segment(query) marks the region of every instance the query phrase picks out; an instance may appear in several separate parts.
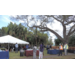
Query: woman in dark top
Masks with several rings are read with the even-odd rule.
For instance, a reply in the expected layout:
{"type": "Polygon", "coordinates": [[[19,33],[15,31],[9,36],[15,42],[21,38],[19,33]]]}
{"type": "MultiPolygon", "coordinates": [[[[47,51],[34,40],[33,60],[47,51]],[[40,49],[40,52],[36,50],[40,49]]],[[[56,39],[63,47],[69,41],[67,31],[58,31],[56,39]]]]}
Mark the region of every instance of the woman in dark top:
{"type": "Polygon", "coordinates": [[[43,55],[44,47],[43,42],[40,46],[40,53],[39,51],[40,55],[39,53],[39,59],[43,59],[43,55]]]}
{"type": "Polygon", "coordinates": [[[50,45],[50,50],[52,47],[50,43],[50,45]]]}

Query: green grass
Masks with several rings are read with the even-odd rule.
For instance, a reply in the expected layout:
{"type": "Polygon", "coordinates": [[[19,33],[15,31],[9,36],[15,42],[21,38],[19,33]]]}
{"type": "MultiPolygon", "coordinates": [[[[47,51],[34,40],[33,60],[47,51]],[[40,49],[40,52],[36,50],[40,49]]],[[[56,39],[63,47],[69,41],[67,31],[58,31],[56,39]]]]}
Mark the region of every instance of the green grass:
{"type": "Polygon", "coordinates": [[[66,56],[60,56],[50,57],[44,58],[47,59],[75,59],[75,55],[68,55],[66,56]]]}
{"type": "Polygon", "coordinates": [[[46,58],[46,55],[44,59],[75,59],[75,54],[71,55],[67,55],[65,57],[63,53],[63,56],[58,56],[58,54],[56,55],[51,55],[49,54],[46,58]]]}
{"type": "Polygon", "coordinates": [[[0,48],[1,50],[5,50],[7,48],[0,48]]]}
{"type": "MultiPolygon", "coordinates": [[[[66,55],[66,56],[58,56],[58,54],[56,55],[47,54],[47,50],[46,49],[44,49],[44,56],[48,56],[47,58],[45,57],[45,59],[75,59],[75,54],[72,55],[66,55]],[[50,56],[50,57],[49,57],[50,56]]],[[[64,52],[62,52],[62,55],[64,55],[64,52]]]]}
{"type": "Polygon", "coordinates": [[[18,50],[18,53],[13,52],[9,52],[9,59],[21,59],[26,57],[27,56],[20,57],[20,52],[18,50]]]}
{"type": "MultiPolygon", "coordinates": [[[[9,59],[21,59],[28,58],[26,56],[22,56],[21,58],[20,53],[18,50],[18,53],[13,52],[9,52],[9,59]]],[[[47,50],[45,48],[44,50],[44,55],[48,55],[50,54],[47,54],[47,50]]],[[[31,57],[33,56],[28,56],[31,57]]]]}
{"type": "Polygon", "coordinates": [[[50,55],[46,53],[48,52],[47,51],[45,47],[44,51],[44,55],[50,55]]]}
{"type": "MultiPolygon", "coordinates": [[[[75,58],[75,54],[71,55],[64,56],[53,55],[47,54],[47,50],[45,48],[44,51],[44,56],[45,58],[43,59],[71,59],[75,58]]],[[[34,57],[32,56],[27,57],[25,56],[20,57],[20,52],[18,50],[18,53],[13,52],[9,52],[9,59],[26,59],[34,57]]],[[[62,54],[64,55],[64,53],[62,54]]],[[[38,59],[38,56],[37,57],[38,59]]]]}

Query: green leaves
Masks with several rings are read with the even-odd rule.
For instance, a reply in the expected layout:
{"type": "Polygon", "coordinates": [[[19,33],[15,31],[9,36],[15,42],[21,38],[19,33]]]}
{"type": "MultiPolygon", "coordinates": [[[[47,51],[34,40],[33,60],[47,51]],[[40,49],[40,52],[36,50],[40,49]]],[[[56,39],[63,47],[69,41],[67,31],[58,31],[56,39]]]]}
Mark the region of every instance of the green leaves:
{"type": "MultiPolygon", "coordinates": [[[[75,35],[73,35],[69,37],[69,41],[68,45],[71,46],[75,46],[75,35]]],[[[55,42],[56,45],[60,45],[58,44],[62,43],[62,41],[58,39],[56,39],[55,42]]]]}
{"type": "Polygon", "coordinates": [[[59,46],[60,42],[61,43],[63,42],[59,39],[55,39],[55,42],[56,46],[59,46]]]}
{"type": "Polygon", "coordinates": [[[69,40],[69,44],[70,46],[74,46],[75,48],[75,35],[71,35],[73,36],[70,36],[69,40]]]}
{"type": "Polygon", "coordinates": [[[26,30],[28,29],[21,24],[22,23],[18,24],[14,23],[14,24],[11,22],[10,22],[7,27],[3,27],[0,31],[0,35],[2,36],[2,34],[7,35],[8,35],[8,34],[23,40],[30,42],[32,44],[38,44],[38,46],[41,42],[42,39],[43,43],[45,43],[45,45],[48,41],[48,35],[45,33],[40,32],[37,28],[37,31],[35,28],[30,31],[29,30],[31,29],[26,30]]]}
{"type": "Polygon", "coordinates": [[[6,35],[8,31],[8,28],[6,27],[2,27],[2,29],[1,30],[3,35],[6,35]]]}

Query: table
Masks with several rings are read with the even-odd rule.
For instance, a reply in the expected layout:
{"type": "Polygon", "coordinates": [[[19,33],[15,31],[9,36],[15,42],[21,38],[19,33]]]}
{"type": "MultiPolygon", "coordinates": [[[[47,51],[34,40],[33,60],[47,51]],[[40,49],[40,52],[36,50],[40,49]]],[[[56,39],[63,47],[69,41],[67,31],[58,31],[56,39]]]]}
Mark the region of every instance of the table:
{"type": "Polygon", "coordinates": [[[70,53],[74,53],[75,55],[75,50],[72,50],[68,49],[67,51],[70,53]]]}
{"type": "Polygon", "coordinates": [[[0,53],[0,59],[9,59],[9,51],[3,51],[1,52],[0,53]]]}
{"type": "MultiPolygon", "coordinates": [[[[26,50],[25,52],[25,56],[33,56],[33,49],[29,50],[26,50]]],[[[37,50],[36,55],[39,56],[39,50],[37,50]]]]}
{"type": "Polygon", "coordinates": [[[47,54],[59,54],[59,50],[53,49],[55,50],[49,50],[48,49],[47,54]]]}

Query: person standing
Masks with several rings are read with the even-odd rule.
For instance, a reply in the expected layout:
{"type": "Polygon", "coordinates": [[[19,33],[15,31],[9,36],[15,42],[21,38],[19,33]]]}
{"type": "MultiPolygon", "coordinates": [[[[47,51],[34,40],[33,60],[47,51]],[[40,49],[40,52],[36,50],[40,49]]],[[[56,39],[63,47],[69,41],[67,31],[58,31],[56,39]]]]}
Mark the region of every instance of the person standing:
{"type": "Polygon", "coordinates": [[[29,43],[29,49],[31,49],[31,45],[29,43]]]}
{"type": "Polygon", "coordinates": [[[47,52],[48,54],[49,46],[49,45],[46,46],[47,52]]]}
{"type": "Polygon", "coordinates": [[[64,48],[65,55],[67,55],[68,45],[69,44],[65,43],[64,48]]]}
{"type": "Polygon", "coordinates": [[[46,46],[47,52],[49,48],[49,45],[46,46]]]}
{"type": "Polygon", "coordinates": [[[37,49],[36,45],[34,45],[33,50],[33,59],[36,59],[36,55],[37,49]]]}
{"type": "Polygon", "coordinates": [[[50,50],[52,47],[50,43],[50,45],[50,50]]]}
{"type": "Polygon", "coordinates": [[[43,43],[41,43],[40,48],[40,53],[39,51],[40,55],[39,53],[39,59],[43,59],[43,53],[44,47],[43,43]]]}
{"type": "Polygon", "coordinates": [[[15,53],[19,52],[18,51],[18,44],[16,42],[15,47],[15,53]]]}
{"type": "Polygon", "coordinates": [[[60,53],[62,57],[63,46],[60,44],[59,49],[59,55],[57,56],[60,56],[60,53]]]}
{"type": "Polygon", "coordinates": [[[26,50],[29,48],[28,44],[27,46],[26,44],[26,50]]]}

